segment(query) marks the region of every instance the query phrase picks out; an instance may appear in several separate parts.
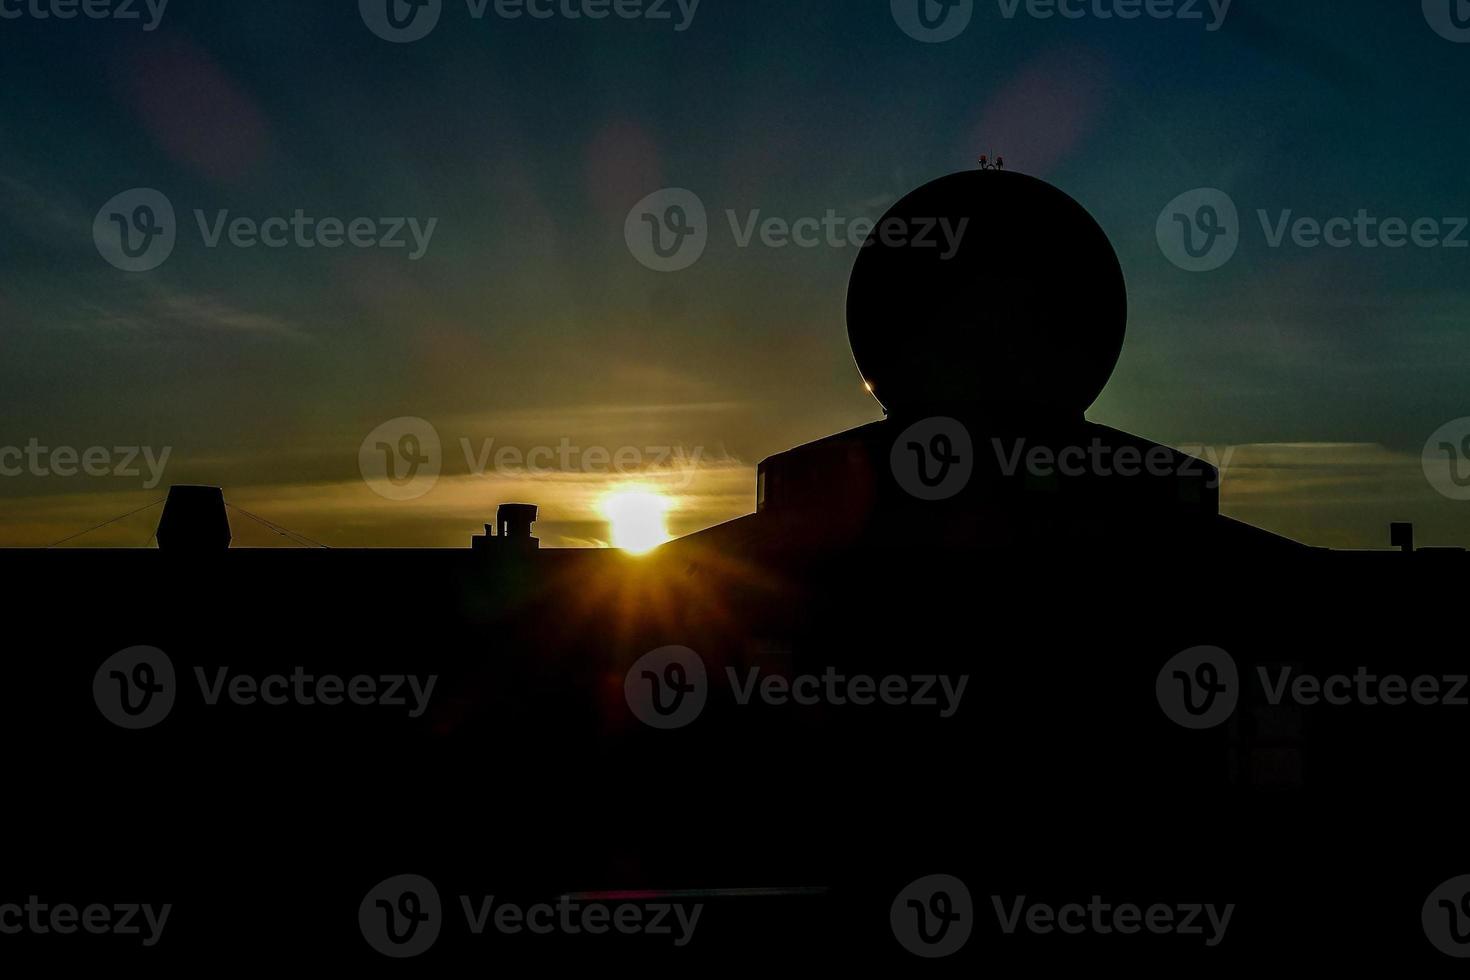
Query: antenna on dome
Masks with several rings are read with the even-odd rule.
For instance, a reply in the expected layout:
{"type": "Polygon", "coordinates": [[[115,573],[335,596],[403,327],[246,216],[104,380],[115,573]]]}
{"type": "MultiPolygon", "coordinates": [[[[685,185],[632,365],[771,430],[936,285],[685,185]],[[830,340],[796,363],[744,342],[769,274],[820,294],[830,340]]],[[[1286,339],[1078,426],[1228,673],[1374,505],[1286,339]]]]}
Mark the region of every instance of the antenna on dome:
{"type": "Polygon", "coordinates": [[[978,162],[980,170],[1005,170],[1003,157],[996,155],[992,161],[988,155],[980,155],[978,162]]]}

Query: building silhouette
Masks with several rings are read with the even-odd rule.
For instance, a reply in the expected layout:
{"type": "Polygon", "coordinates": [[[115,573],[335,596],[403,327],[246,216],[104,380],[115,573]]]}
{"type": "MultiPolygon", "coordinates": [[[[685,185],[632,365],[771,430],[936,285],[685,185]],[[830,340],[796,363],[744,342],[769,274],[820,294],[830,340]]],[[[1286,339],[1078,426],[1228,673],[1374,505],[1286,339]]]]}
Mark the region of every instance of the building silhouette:
{"type": "MultiPolygon", "coordinates": [[[[848,326],[856,361],[886,418],[764,459],[755,513],[669,543],[646,557],[536,547],[534,504],[504,504],[473,546],[455,550],[231,549],[227,501],[217,488],[173,488],[158,528],[158,550],[0,551],[12,606],[4,719],[19,817],[15,880],[49,880],[62,853],[75,880],[181,896],[177,956],[279,957],[286,947],[374,963],[349,914],[371,883],[409,869],[437,880],[450,908],[457,888],[537,898],[578,890],[687,891],[754,886],[813,886],[822,897],[713,899],[702,940],[686,953],[640,939],[558,945],[506,939],[495,955],[576,960],[767,962],[786,949],[836,962],[913,963],[888,930],[888,903],[909,880],[943,870],[968,882],[978,931],[962,965],[1090,964],[1100,958],[1184,967],[1257,964],[1284,949],[1333,960],[1439,956],[1415,934],[1421,895],[1464,865],[1430,826],[1455,809],[1465,709],[1316,708],[1266,697],[1258,671],[1449,677],[1463,671],[1464,552],[1420,549],[1344,552],[1309,547],[1221,516],[1218,473],[1205,462],[1084,417],[1120,357],[1126,318],[1124,277],[1106,236],[1080,205],[1053,187],[1011,170],[945,176],[905,197],[884,217],[911,231],[943,221],[966,229],[956,253],[880,236],[860,252],[849,291],[848,326]],[[1007,937],[990,918],[991,894],[1086,900],[1097,893],[1116,901],[1237,902],[1237,930],[1218,948],[1140,937],[1007,937]],[[240,704],[209,692],[219,675],[289,673],[438,679],[422,715],[375,705],[240,704]],[[123,731],[98,712],[87,687],[106,657],[141,644],[168,655],[178,692],[168,717],[145,731],[123,731]],[[696,653],[708,695],[698,719],[674,732],[652,729],[631,712],[624,683],[641,656],[673,645],[696,653]],[[1228,652],[1238,676],[1237,707],[1214,727],[1189,730],[1160,709],[1171,657],[1204,645],[1228,652]],[[764,678],[826,677],[872,678],[869,702],[776,703],[753,695],[764,678]],[[888,678],[968,678],[966,699],[953,715],[881,698],[888,678]]],[[[482,962],[487,950],[462,932],[441,940],[439,963],[482,962]]]]}

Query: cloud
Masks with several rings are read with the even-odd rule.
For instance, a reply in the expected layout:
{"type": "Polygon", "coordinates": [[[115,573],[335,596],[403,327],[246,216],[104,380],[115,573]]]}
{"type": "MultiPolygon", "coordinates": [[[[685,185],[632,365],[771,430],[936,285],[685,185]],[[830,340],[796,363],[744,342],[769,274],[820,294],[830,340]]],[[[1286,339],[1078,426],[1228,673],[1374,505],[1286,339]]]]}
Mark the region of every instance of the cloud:
{"type": "Polygon", "coordinates": [[[1457,546],[1467,545],[1464,504],[1441,497],[1426,480],[1418,455],[1372,443],[1324,442],[1320,443],[1287,442],[1217,447],[1215,459],[1222,461],[1222,512],[1226,515],[1312,545],[1344,549],[1387,548],[1389,523],[1411,519],[1418,525],[1423,543],[1457,546]]]}
{"type": "Polygon", "coordinates": [[[80,330],[94,329],[137,331],[206,331],[270,337],[294,341],[310,341],[311,335],[296,324],[275,315],[243,309],[216,297],[185,292],[151,280],[132,295],[133,303],[126,307],[85,299],[78,302],[79,314],[69,320],[58,318],[56,326],[80,330]]]}

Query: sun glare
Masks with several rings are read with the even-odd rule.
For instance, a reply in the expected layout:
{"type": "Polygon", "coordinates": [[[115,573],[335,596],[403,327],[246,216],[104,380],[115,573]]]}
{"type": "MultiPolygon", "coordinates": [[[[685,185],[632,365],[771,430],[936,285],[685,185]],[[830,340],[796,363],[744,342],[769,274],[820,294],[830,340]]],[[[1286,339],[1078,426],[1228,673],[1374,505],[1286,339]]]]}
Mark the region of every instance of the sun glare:
{"type": "Polygon", "coordinates": [[[672,539],[667,529],[667,514],[672,506],[672,500],[649,487],[637,486],[619,488],[603,497],[599,508],[610,523],[613,546],[634,554],[644,554],[672,539]]]}

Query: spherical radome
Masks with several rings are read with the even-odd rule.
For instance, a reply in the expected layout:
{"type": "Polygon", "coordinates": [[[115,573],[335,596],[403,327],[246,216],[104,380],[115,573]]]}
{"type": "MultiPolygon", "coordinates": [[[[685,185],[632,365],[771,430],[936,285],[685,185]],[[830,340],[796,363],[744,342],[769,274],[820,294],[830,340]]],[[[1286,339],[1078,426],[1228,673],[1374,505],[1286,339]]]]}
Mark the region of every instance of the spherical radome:
{"type": "Polygon", "coordinates": [[[1105,233],[1079,203],[1048,183],[1013,171],[974,170],[945,176],[911,192],[886,213],[859,252],[849,283],[847,314],[849,340],[860,372],[881,404],[891,413],[957,411],[1026,416],[1079,416],[1099,396],[1121,353],[1127,317],[1126,287],[1119,261],[1105,233]]]}

